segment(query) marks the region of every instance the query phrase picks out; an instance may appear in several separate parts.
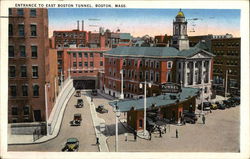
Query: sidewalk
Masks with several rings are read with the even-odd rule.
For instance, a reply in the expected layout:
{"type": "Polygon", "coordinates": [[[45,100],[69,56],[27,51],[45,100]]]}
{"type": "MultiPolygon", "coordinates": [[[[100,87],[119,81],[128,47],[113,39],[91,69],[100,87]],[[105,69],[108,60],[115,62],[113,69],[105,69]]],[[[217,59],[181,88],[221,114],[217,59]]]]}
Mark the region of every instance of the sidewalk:
{"type": "Polygon", "coordinates": [[[74,93],[74,90],[72,90],[72,92],[67,97],[64,101],[65,101],[62,108],[61,109],[58,115],[58,119],[57,120],[53,131],[52,134],[48,134],[47,136],[44,136],[39,139],[35,141],[33,141],[33,135],[15,135],[11,134],[11,129],[9,124],[8,127],[8,144],[11,145],[19,145],[36,144],[43,143],[53,139],[57,137],[60,131],[61,126],[64,113],[66,107],[69,100],[74,93]]]}
{"type": "Polygon", "coordinates": [[[97,138],[98,136],[99,140],[99,151],[102,152],[109,152],[108,146],[107,145],[107,141],[108,137],[107,137],[102,133],[100,129],[102,124],[105,124],[105,120],[98,117],[96,113],[95,106],[93,102],[91,102],[91,98],[86,92],[86,98],[90,107],[91,114],[94,127],[95,127],[95,133],[97,138]]]}

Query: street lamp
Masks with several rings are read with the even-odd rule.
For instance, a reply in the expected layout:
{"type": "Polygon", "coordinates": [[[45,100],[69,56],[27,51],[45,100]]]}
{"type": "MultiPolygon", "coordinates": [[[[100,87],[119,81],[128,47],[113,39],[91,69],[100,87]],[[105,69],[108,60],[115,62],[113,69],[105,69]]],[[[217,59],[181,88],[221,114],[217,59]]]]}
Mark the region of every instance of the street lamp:
{"type": "MultiPolygon", "coordinates": [[[[146,89],[147,83],[145,78],[145,82],[140,83],[139,87],[142,88],[143,86],[142,84],[144,84],[144,130],[144,135],[146,135],[146,89]]],[[[151,88],[151,84],[149,81],[148,86],[150,88],[151,88]]]]}
{"type": "Polygon", "coordinates": [[[45,84],[45,106],[46,116],[46,120],[47,134],[48,137],[49,133],[49,127],[48,124],[49,126],[48,121],[48,95],[47,88],[50,88],[50,84],[51,83],[47,82],[45,84]]]}
{"type": "Polygon", "coordinates": [[[120,72],[121,78],[121,91],[120,98],[121,100],[124,99],[123,88],[123,70],[121,68],[120,72]]]}
{"type": "Polygon", "coordinates": [[[231,72],[230,68],[229,70],[226,70],[226,75],[225,80],[226,78],[225,83],[225,98],[227,94],[228,89],[227,91],[228,87],[227,89],[228,76],[228,73],[232,73],[231,72]]]}
{"type": "Polygon", "coordinates": [[[117,100],[114,108],[114,111],[116,115],[116,138],[115,141],[116,139],[115,146],[115,151],[118,152],[118,120],[121,114],[117,105],[117,100]]]}

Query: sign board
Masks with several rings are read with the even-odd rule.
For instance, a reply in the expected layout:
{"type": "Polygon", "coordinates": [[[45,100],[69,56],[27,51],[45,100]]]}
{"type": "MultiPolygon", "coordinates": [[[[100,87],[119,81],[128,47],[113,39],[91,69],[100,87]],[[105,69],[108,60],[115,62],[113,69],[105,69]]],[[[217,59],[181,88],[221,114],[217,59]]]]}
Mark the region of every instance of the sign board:
{"type": "Polygon", "coordinates": [[[177,93],[181,92],[181,85],[175,83],[169,82],[167,83],[161,84],[160,87],[162,93],[177,93]]]}

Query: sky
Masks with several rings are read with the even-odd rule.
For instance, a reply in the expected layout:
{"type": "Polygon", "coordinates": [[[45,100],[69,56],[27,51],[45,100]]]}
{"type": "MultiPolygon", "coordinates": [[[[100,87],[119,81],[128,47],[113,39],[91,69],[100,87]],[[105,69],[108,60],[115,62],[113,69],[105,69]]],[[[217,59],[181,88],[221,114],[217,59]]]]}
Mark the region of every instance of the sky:
{"type": "MultiPolygon", "coordinates": [[[[49,20],[49,36],[52,36],[54,30],[72,30],[77,28],[77,20],[79,20],[80,30],[82,25],[81,21],[84,20],[84,30],[94,32],[99,30],[99,27],[103,27],[110,30],[115,32],[119,28],[121,33],[131,33],[135,37],[146,35],[154,36],[159,35],[172,35],[172,30],[173,20],[178,13],[179,9],[115,9],[88,8],[48,8],[49,20]]],[[[223,35],[227,33],[231,34],[235,37],[240,37],[240,9],[186,9],[182,9],[182,10],[188,23],[188,35],[190,36],[211,34],[216,35],[223,35]]]]}

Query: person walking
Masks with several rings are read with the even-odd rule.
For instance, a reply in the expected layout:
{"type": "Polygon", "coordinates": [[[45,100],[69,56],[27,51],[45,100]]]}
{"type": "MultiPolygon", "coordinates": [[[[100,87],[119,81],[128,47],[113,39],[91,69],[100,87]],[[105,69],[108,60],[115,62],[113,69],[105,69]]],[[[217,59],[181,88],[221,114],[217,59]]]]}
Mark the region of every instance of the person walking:
{"type": "Polygon", "coordinates": [[[176,128],[176,138],[178,138],[178,130],[176,128]]]}
{"type": "Polygon", "coordinates": [[[137,133],[138,132],[134,131],[134,141],[136,141],[137,137],[137,133]]]}
{"type": "Polygon", "coordinates": [[[96,137],[96,144],[99,145],[100,143],[99,144],[99,139],[100,138],[96,137]]]}
{"type": "Polygon", "coordinates": [[[205,123],[205,116],[203,114],[202,119],[204,125],[205,123]]]}
{"type": "Polygon", "coordinates": [[[151,140],[152,135],[150,130],[149,132],[149,140],[151,140]]]}
{"type": "Polygon", "coordinates": [[[125,133],[125,141],[127,141],[127,133],[125,133]]]}
{"type": "Polygon", "coordinates": [[[160,139],[162,136],[162,132],[160,128],[159,129],[159,135],[160,139]]]}

